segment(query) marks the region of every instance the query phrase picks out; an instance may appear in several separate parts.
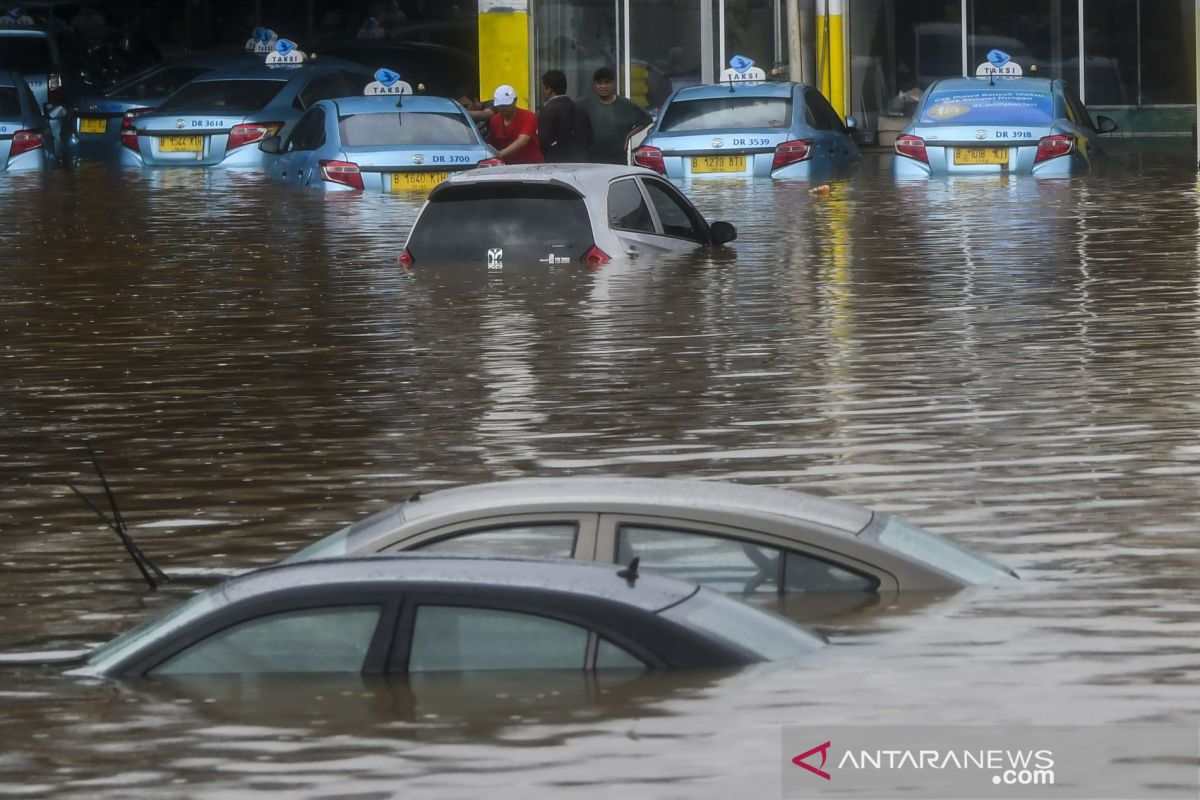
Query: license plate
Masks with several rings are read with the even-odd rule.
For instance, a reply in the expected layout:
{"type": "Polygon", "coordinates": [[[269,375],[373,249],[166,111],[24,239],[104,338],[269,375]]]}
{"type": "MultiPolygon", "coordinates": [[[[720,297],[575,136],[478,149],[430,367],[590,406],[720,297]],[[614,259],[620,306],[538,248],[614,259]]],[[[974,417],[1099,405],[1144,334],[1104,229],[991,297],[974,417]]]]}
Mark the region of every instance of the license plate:
{"type": "Polygon", "coordinates": [[[956,147],[954,151],[954,163],[961,165],[1007,165],[1009,161],[1009,150],[1005,147],[956,147]]]}
{"type": "Polygon", "coordinates": [[[743,155],[724,155],[720,156],[704,156],[692,158],[692,173],[740,173],[746,171],[747,163],[747,157],[743,155]]]}
{"type": "Polygon", "coordinates": [[[80,133],[89,134],[105,134],[107,130],[108,119],[102,117],[98,118],[92,117],[81,117],[79,121],[79,129],[80,133]]]}
{"type": "Polygon", "coordinates": [[[429,190],[436,186],[447,178],[447,172],[409,172],[405,173],[390,173],[390,186],[392,191],[415,190],[429,190]]]}
{"type": "Polygon", "coordinates": [[[200,153],[203,149],[203,137],[199,136],[168,136],[159,138],[159,152],[187,152],[200,153]]]}

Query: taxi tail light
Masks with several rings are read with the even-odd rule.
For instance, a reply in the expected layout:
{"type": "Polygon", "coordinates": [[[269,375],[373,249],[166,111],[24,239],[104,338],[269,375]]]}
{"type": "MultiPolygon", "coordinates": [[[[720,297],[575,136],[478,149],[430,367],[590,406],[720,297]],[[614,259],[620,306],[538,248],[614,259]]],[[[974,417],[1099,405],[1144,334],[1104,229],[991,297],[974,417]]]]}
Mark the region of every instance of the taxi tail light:
{"type": "Polygon", "coordinates": [[[928,156],[924,139],[920,137],[906,134],[897,137],[895,141],[895,152],[900,155],[928,164],[928,156]]]}
{"type": "Polygon", "coordinates": [[[246,123],[235,125],[230,131],[227,144],[227,151],[251,144],[276,135],[285,123],[280,122],[263,122],[261,123],[246,123]]]}
{"type": "Polygon", "coordinates": [[[485,167],[502,166],[504,162],[497,158],[486,158],[478,161],[476,167],[485,167]]]}
{"type": "Polygon", "coordinates": [[[27,152],[43,147],[43,136],[41,132],[32,130],[19,130],[13,136],[10,147],[9,158],[12,158],[27,152]]]}
{"type": "Polygon", "coordinates": [[[332,160],[320,160],[320,166],[321,176],[323,180],[348,186],[358,190],[364,190],[364,185],[360,169],[357,163],[332,160]]]}
{"type": "Polygon", "coordinates": [[[639,165],[653,170],[662,174],[666,174],[666,167],[662,152],[659,148],[648,146],[640,146],[634,152],[634,162],[639,165]]]}
{"type": "Polygon", "coordinates": [[[794,163],[808,159],[812,152],[812,140],[793,140],[781,143],[776,147],[771,168],[772,171],[794,163]]]}
{"type": "Polygon", "coordinates": [[[414,259],[410,251],[406,247],[398,257],[398,263],[405,268],[409,267],[414,263],[414,259]]]}
{"type": "Polygon", "coordinates": [[[139,152],[137,132],[133,121],[139,116],[151,111],[153,109],[147,108],[134,108],[126,112],[122,120],[120,131],[120,140],[122,145],[135,152],[139,152]]]}
{"type": "Polygon", "coordinates": [[[610,262],[610,257],[604,251],[593,245],[583,256],[582,261],[589,267],[595,269],[607,264],[610,262]]]}
{"type": "Polygon", "coordinates": [[[1073,136],[1060,134],[1042,137],[1039,142],[1035,157],[1035,164],[1070,154],[1074,149],[1075,141],[1073,136]]]}

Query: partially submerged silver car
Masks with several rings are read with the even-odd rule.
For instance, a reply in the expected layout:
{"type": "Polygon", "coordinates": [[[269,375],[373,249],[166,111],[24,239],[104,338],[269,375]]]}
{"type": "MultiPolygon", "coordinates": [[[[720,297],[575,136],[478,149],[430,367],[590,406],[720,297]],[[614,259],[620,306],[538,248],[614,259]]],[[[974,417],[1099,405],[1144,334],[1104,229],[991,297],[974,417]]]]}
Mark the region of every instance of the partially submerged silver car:
{"type": "Polygon", "coordinates": [[[491,269],[502,269],[505,263],[584,264],[596,268],[616,258],[650,256],[724,244],[736,238],[736,229],[726,221],[709,224],[682,193],[664,178],[645,168],[602,164],[546,164],[480,168],[457,174],[434,188],[414,224],[399,260],[405,266],[439,263],[485,264],[491,269]]]}
{"type": "Polygon", "coordinates": [[[997,583],[1014,577],[1013,571],[947,539],[920,528],[895,516],[853,504],[781,489],[715,482],[640,478],[573,477],[516,480],[454,488],[416,497],[339,531],[287,559],[292,561],[415,550],[435,554],[552,557],[625,564],[637,557],[642,568],[731,593],[841,592],[953,591],[971,585],[997,583]]]}

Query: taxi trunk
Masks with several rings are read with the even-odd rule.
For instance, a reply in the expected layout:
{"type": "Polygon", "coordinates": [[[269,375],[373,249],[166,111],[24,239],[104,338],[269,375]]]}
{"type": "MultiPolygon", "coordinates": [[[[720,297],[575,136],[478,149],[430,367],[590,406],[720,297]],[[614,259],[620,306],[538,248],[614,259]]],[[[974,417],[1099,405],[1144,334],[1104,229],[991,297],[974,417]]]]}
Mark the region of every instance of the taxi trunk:
{"type": "Polygon", "coordinates": [[[347,148],[341,154],[347,163],[357,164],[364,191],[399,192],[427,192],[447,178],[452,173],[474,168],[480,159],[486,157],[477,146],[431,146],[399,152],[393,147],[347,148]]]}
{"type": "Polygon", "coordinates": [[[282,123],[248,121],[244,116],[196,115],[162,115],[147,116],[133,121],[137,134],[137,150],[146,165],[157,166],[183,165],[200,166],[236,163],[229,160],[233,156],[245,156],[236,160],[237,165],[260,166],[262,159],[257,145],[262,139],[277,133],[282,123]]]}
{"type": "Polygon", "coordinates": [[[654,136],[654,144],[661,149],[666,174],[671,178],[746,177],[768,177],[772,173],[777,147],[790,139],[790,134],[785,130],[769,129],[751,129],[738,133],[713,132],[659,133],[654,136]]]}
{"type": "Polygon", "coordinates": [[[1029,127],[1002,127],[955,126],[941,129],[924,137],[924,148],[929,168],[936,174],[997,174],[1006,172],[1022,174],[1040,174],[1044,172],[1069,172],[1071,161],[1077,154],[1078,144],[1070,133],[1056,131],[1045,126],[1029,127]]]}

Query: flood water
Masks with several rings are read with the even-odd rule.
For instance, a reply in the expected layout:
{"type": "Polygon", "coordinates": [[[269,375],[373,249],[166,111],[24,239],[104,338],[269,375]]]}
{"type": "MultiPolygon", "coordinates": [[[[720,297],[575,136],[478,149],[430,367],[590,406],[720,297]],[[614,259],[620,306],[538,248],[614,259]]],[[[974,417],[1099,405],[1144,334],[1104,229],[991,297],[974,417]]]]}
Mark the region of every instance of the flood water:
{"type": "Polygon", "coordinates": [[[419,202],[404,197],[330,196],[273,186],[256,174],[195,171],[121,172],[91,165],[41,176],[0,176],[0,650],[59,649],[99,642],[179,602],[211,571],[263,565],[419,489],[515,477],[608,474],[719,479],[790,487],[893,511],[1007,562],[1023,576],[1019,584],[847,614],[822,625],[832,644],[802,663],[723,674],[406,681],[128,683],[77,681],[49,669],[6,670],[0,683],[0,796],[116,798],[283,796],[294,798],[779,797],[784,724],[1200,724],[1200,197],[1190,144],[1119,145],[1093,174],[1056,182],[1014,179],[895,184],[877,154],[827,196],[809,196],[806,185],[713,181],[684,187],[709,218],[733,221],[740,237],[727,252],[599,269],[401,271],[395,261],[419,202]],[[84,445],[93,442],[136,538],[178,581],[150,594],[113,537],[66,485],[102,498],[84,445]]]}

